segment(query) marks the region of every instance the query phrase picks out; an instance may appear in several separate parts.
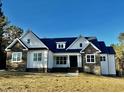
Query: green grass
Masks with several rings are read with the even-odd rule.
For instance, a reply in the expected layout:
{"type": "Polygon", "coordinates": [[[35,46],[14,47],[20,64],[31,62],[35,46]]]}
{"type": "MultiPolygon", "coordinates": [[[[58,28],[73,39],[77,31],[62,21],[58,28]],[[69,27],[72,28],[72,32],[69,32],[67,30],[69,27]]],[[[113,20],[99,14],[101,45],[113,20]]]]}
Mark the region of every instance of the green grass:
{"type": "Polygon", "coordinates": [[[56,91],[60,91],[71,92],[76,91],[80,92],[87,91],[104,91],[102,92],[108,91],[112,91],[110,92],[117,91],[124,91],[124,78],[111,77],[97,76],[89,74],[80,73],[79,76],[71,77],[67,77],[65,74],[67,73],[40,73],[16,72],[10,72],[2,71],[4,72],[0,72],[0,91],[5,91],[14,92],[12,91],[21,92],[27,92],[25,91],[32,92],[47,92],[52,91],[52,92],[56,91]]]}

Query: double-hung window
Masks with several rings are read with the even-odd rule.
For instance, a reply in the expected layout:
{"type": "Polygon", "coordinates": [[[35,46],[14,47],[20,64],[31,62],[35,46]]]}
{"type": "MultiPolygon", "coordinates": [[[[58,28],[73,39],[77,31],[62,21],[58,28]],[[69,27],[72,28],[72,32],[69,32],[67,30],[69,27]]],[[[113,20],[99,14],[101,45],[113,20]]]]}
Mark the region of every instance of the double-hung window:
{"type": "Polygon", "coordinates": [[[95,63],[95,54],[86,54],[86,63],[95,63]]]}
{"type": "Polygon", "coordinates": [[[22,52],[13,52],[12,55],[12,62],[21,62],[22,60],[22,52]]]}
{"type": "Polygon", "coordinates": [[[67,62],[67,57],[65,56],[59,56],[61,57],[57,56],[59,57],[55,57],[55,60],[57,65],[66,64],[67,62]]]}
{"type": "Polygon", "coordinates": [[[104,56],[100,56],[100,61],[106,61],[106,57],[104,56]]]}
{"type": "Polygon", "coordinates": [[[34,53],[33,56],[33,61],[41,61],[42,59],[42,53],[34,53]]]}

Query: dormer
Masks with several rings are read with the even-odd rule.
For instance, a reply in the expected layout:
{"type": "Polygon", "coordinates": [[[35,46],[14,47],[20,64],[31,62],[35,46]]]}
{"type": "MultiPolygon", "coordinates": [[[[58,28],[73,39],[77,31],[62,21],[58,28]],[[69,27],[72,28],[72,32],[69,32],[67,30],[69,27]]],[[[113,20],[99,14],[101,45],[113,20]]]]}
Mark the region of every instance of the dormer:
{"type": "Polygon", "coordinates": [[[56,42],[56,48],[59,49],[65,49],[66,45],[66,42],[56,42]]]}

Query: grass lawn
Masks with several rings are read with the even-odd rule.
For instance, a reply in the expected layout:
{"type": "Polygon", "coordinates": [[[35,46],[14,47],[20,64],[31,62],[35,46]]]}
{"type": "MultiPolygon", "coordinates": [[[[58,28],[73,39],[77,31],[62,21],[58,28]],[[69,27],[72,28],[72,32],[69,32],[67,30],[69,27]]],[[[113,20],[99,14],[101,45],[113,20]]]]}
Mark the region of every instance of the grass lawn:
{"type": "Polygon", "coordinates": [[[26,73],[18,72],[10,72],[2,71],[4,72],[0,72],[0,91],[6,91],[13,92],[11,91],[22,92],[28,91],[37,92],[41,92],[58,91],[71,92],[75,91],[79,92],[88,91],[124,91],[124,78],[112,77],[97,76],[88,74],[80,73],[79,76],[68,77],[63,73],[64,74],[56,73],[32,73],[24,72],[26,73]]]}

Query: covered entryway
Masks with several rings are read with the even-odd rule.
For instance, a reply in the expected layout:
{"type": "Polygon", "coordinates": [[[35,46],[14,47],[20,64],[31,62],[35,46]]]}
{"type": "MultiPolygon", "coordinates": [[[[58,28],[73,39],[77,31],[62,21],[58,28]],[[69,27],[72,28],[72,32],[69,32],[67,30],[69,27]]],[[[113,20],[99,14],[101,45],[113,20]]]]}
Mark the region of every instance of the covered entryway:
{"type": "Polygon", "coordinates": [[[77,56],[70,56],[70,67],[77,67],[77,56]]]}

